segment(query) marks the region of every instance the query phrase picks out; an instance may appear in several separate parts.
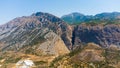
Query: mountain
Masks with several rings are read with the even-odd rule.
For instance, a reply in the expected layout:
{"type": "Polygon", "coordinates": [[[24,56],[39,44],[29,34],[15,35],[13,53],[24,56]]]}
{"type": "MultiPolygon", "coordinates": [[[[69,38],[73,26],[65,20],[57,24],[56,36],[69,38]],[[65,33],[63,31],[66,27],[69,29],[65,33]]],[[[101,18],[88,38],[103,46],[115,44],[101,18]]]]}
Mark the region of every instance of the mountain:
{"type": "Polygon", "coordinates": [[[59,33],[60,37],[64,35],[65,34],[70,33],[65,30],[69,30],[68,27],[69,26],[60,19],[50,14],[46,13],[38,12],[39,13],[35,13],[30,16],[27,16],[16,18],[4,25],[0,26],[1,30],[0,28],[0,42],[6,45],[3,46],[5,47],[0,48],[3,50],[1,51],[8,50],[18,50],[22,48],[24,46],[28,45],[32,45],[39,42],[39,43],[43,43],[46,40],[44,36],[48,33],[52,31],[57,34],[59,33]]]}
{"type": "Polygon", "coordinates": [[[108,24],[102,24],[106,22],[106,21],[110,23],[111,22],[115,22],[119,21],[119,13],[116,12],[112,13],[106,13],[98,14],[94,16],[88,16],[78,13],[74,13],[67,16],[71,19],[67,19],[73,22],[74,24],[73,20],[78,22],[79,21],[84,22],[86,21],[88,23],[83,23],[81,24],[77,23],[77,25],[70,25],[66,23],[61,19],[49,13],[37,12],[29,16],[25,16],[16,18],[5,24],[0,26],[0,67],[3,68],[18,68],[21,64],[24,68],[24,64],[29,61],[26,60],[28,60],[34,64],[35,68],[89,68],[87,67],[94,68],[119,68],[120,64],[120,54],[119,56],[120,48],[120,25],[119,23],[115,24],[114,23],[108,24]],[[93,22],[97,22],[97,24],[95,23],[90,23],[93,22]]]}
{"type": "Polygon", "coordinates": [[[73,13],[66,15],[62,16],[61,19],[62,19],[66,22],[70,24],[74,24],[85,23],[83,22],[88,23],[92,22],[97,23],[102,23],[100,22],[105,23],[117,23],[115,22],[120,23],[120,13],[119,12],[115,12],[109,13],[105,12],[107,13],[102,13],[94,15],[95,16],[91,15],[86,15],[79,13],[73,13]]]}
{"type": "Polygon", "coordinates": [[[66,15],[62,16],[61,19],[62,19],[70,24],[76,23],[83,22],[87,20],[92,18],[92,16],[86,16],[83,14],[76,12],[66,15]]]}
{"type": "Polygon", "coordinates": [[[94,17],[98,19],[109,20],[110,20],[113,19],[111,20],[120,19],[120,13],[118,12],[116,12],[108,13],[107,12],[105,13],[96,14],[94,17]]]}
{"type": "Polygon", "coordinates": [[[61,17],[62,19],[71,23],[75,22],[79,22],[80,20],[80,22],[84,21],[84,17],[86,17],[84,15],[76,12],[76,13],[69,14],[61,17]]]}
{"type": "MultiPolygon", "coordinates": [[[[30,16],[25,16],[16,18],[5,24],[0,26],[0,49],[1,59],[0,61],[5,60],[2,64],[4,64],[1,66],[6,66],[5,65],[9,67],[9,63],[13,65],[19,60],[22,59],[29,59],[27,58],[33,59],[33,61],[37,63],[40,62],[47,62],[45,63],[46,65],[44,66],[48,66],[48,63],[54,59],[56,57],[60,55],[65,55],[63,54],[69,53],[68,47],[69,48],[71,46],[71,42],[69,36],[70,38],[71,33],[70,26],[63,21],[59,18],[55,16],[48,13],[38,12],[36,13],[34,13],[30,16]],[[40,59],[44,57],[44,59],[40,59]],[[35,57],[30,57],[33,56],[35,57]],[[48,58],[49,56],[49,60],[48,58]],[[66,46],[67,45],[69,46],[66,46]],[[32,56],[29,56],[30,55],[32,56]]],[[[1,67],[3,68],[5,67],[1,67]]]]}

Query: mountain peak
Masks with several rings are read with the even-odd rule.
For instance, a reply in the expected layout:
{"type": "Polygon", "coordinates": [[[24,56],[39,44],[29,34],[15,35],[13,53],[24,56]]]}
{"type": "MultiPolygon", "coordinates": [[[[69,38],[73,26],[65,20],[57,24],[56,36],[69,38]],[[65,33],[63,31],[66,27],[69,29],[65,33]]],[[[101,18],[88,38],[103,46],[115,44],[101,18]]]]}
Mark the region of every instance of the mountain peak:
{"type": "Polygon", "coordinates": [[[62,18],[69,16],[73,17],[80,16],[84,16],[84,14],[78,12],[75,12],[68,14],[61,17],[62,18]]]}
{"type": "Polygon", "coordinates": [[[70,14],[76,15],[79,15],[84,16],[84,14],[78,12],[74,12],[70,14]]]}
{"type": "Polygon", "coordinates": [[[30,16],[46,16],[55,17],[57,17],[53,15],[45,12],[38,12],[34,13],[30,16]]]}
{"type": "Polygon", "coordinates": [[[35,12],[37,13],[34,13],[30,16],[40,16],[48,13],[39,12],[35,12]]]}

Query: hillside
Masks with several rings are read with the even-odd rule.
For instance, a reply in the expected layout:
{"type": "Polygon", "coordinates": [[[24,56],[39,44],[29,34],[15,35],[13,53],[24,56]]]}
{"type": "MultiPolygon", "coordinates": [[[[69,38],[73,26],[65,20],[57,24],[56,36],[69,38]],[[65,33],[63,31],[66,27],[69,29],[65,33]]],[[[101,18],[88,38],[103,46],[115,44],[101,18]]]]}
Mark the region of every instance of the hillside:
{"type": "Polygon", "coordinates": [[[119,55],[120,57],[119,53],[120,49],[116,47],[113,45],[112,44],[110,48],[103,49],[105,48],[100,47],[100,46],[93,43],[88,43],[90,44],[85,45],[81,48],[78,47],[77,49],[73,51],[69,54],[67,55],[57,57],[55,60],[54,59],[50,66],[52,68],[52,67],[59,68],[119,68],[120,66],[120,59],[119,55]],[[118,49],[113,49],[116,48],[118,49]]]}
{"type": "MultiPolygon", "coordinates": [[[[46,13],[39,12],[34,14],[33,14],[30,16],[25,16],[13,19],[13,20],[4,25],[0,26],[1,30],[0,28],[0,42],[4,44],[4,47],[2,47],[2,51],[9,50],[18,50],[22,48],[24,46],[31,45],[39,43],[43,43],[46,40],[44,36],[48,33],[52,31],[54,31],[52,32],[60,36],[61,37],[66,34],[68,34],[69,36],[70,33],[66,31],[69,30],[69,25],[68,25],[65,23],[60,19],[50,14],[46,13]]],[[[68,37],[64,37],[65,41],[67,38],[68,37]]],[[[65,44],[67,44],[66,42],[65,44]]]]}

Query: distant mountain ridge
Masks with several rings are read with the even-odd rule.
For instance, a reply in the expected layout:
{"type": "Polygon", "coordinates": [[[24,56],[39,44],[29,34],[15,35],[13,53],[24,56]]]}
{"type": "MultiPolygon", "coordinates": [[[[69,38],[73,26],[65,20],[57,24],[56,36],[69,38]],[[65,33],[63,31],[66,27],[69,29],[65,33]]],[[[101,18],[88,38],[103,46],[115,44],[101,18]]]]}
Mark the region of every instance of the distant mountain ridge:
{"type": "Polygon", "coordinates": [[[118,20],[120,19],[120,12],[113,12],[109,13],[107,12],[94,15],[86,15],[76,12],[74,13],[73,13],[66,15],[62,16],[61,19],[62,19],[66,22],[70,24],[78,23],[89,22],[96,22],[100,23],[101,21],[108,22],[112,21],[113,23],[113,21],[116,22],[116,21],[120,23],[118,20]]]}

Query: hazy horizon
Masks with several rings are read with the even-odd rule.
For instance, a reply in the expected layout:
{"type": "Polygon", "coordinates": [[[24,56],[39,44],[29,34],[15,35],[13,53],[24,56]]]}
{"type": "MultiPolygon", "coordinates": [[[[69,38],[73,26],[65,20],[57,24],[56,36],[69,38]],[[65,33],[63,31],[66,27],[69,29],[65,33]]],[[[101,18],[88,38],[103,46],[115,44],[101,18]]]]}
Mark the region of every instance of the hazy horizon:
{"type": "Polygon", "coordinates": [[[120,12],[120,3],[119,5],[120,1],[118,0],[105,0],[107,1],[102,0],[98,1],[99,0],[90,0],[92,1],[84,0],[85,1],[81,0],[71,0],[67,1],[63,0],[57,1],[59,0],[49,0],[51,1],[45,0],[36,0],[32,1],[28,0],[1,0],[0,3],[0,8],[2,9],[0,15],[0,25],[8,22],[13,19],[17,17],[26,16],[28,16],[32,14],[32,13],[39,12],[46,12],[54,15],[60,17],[63,15],[69,14],[73,12],[77,12],[87,15],[93,15],[104,12],[120,12]]]}

